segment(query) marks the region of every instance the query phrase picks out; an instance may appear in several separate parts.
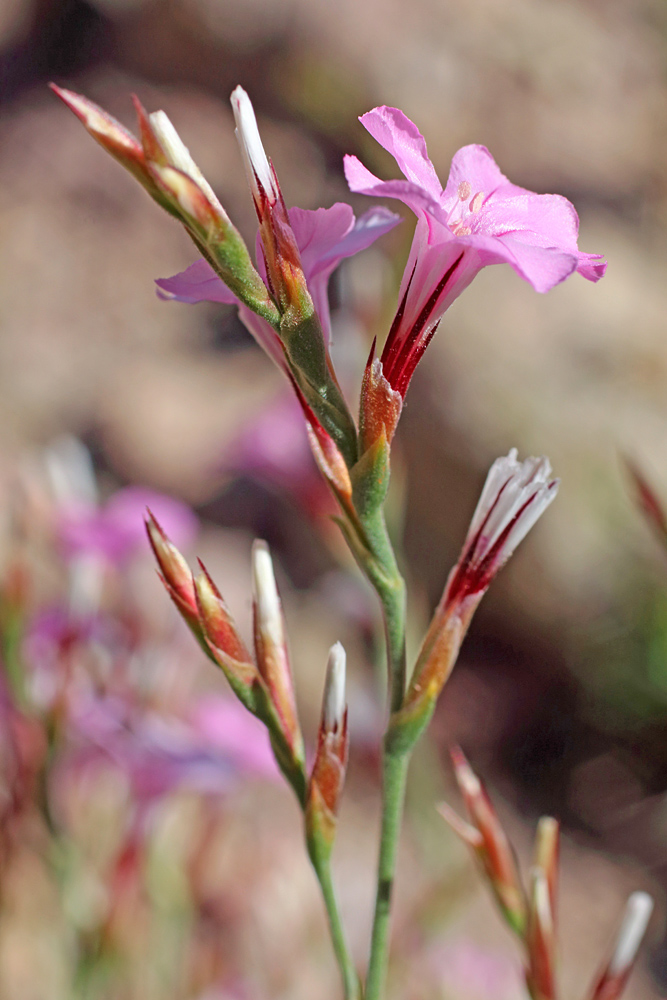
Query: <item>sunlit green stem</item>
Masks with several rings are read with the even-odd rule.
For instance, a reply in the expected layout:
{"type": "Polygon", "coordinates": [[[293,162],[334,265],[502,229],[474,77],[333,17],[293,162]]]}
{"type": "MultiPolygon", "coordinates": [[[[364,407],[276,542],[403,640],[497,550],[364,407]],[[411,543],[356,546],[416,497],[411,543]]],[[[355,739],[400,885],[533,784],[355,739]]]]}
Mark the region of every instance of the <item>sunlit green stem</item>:
{"type": "Polygon", "coordinates": [[[376,900],[371,943],[371,951],[364,1000],[379,1000],[383,997],[389,956],[391,903],[404,804],[409,758],[409,753],[397,754],[385,751],[383,761],[383,806],[376,900]]]}
{"type": "Polygon", "coordinates": [[[334,950],[343,980],[345,1000],[361,1000],[361,988],[360,981],[350,956],[339,911],[331,874],[331,870],[329,858],[320,856],[311,851],[311,859],[319,881],[326,909],[334,950]]]}

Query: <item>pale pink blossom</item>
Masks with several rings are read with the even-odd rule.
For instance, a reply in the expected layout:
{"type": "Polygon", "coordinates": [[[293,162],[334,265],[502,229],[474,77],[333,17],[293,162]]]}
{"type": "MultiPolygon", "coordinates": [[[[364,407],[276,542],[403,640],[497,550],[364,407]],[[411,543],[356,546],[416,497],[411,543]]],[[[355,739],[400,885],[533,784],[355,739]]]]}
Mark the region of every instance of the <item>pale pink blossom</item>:
{"type": "MultiPolygon", "coordinates": [[[[326,342],[330,340],[331,322],[328,298],[328,280],[342,260],[370,246],[375,240],[398,224],[401,218],[383,207],[372,209],[357,220],[348,204],[337,203],[329,208],[321,208],[314,211],[292,208],[288,212],[289,220],[297,242],[303,269],[326,342]]],[[[170,278],[158,279],[156,283],[162,297],[188,303],[207,301],[238,305],[240,319],[266,352],[281,368],[285,367],[284,354],[280,339],[271,325],[240,302],[204,259],[200,259],[184,271],[170,278]]],[[[264,279],[266,275],[261,239],[258,233],[256,252],[258,270],[264,279]]]]}
{"type": "Polygon", "coordinates": [[[345,157],[345,173],[352,192],[402,200],[417,216],[417,226],[399,294],[399,307],[381,357],[385,376],[392,387],[404,397],[412,374],[447,308],[486,264],[507,263],[539,292],[547,291],[576,271],[595,282],[605,273],[606,264],[601,257],[578,251],[578,216],[569,200],[554,194],[539,195],[508,182],[484,145],[468,145],[454,155],[447,184],[444,190],[427,155],[426,143],[415,125],[398,108],[378,107],[361,117],[362,124],[381,145],[393,155],[405,179],[381,181],[353,156],[345,157]]]}

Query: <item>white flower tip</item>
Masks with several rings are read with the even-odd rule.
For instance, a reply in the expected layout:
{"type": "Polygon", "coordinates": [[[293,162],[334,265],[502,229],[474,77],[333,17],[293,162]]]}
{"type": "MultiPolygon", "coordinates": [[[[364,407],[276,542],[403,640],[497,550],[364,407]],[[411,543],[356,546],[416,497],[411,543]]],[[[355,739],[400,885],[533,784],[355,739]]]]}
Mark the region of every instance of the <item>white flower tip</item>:
{"type": "Polygon", "coordinates": [[[330,731],[341,725],[346,707],[345,695],[346,679],[346,655],[345,650],[341,643],[337,642],[331,647],[328,660],[323,703],[323,720],[325,728],[330,731]]]}
{"type": "Polygon", "coordinates": [[[551,929],[553,922],[553,918],[548,880],[544,871],[538,867],[534,867],[531,872],[532,878],[532,901],[533,913],[540,928],[543,932],[551,929]]]}
{"type": "Polygon", "coordinates": [[[230,97],[236,124],[236,133],[242,152],[249,181],[253,194],[257,193],[257,181],[271,201],[275,201],[278,195],[275,185],[272,171],[261,140],[253,107],[248,95],[242,87],[237,86],[230,97]]]}
{"type": "Polygon", "coordinates": [[[450,749],[450,753],[457,781],[462,792],[472,798],[477,798],[482,792],[481,783],[469,763],[460,747],[456,746],[450,749]]]}
{"type": "Polygon", "coordinates": [[[266,542],[257,539],[253,544],[252,551],[252,565],[253,585],[259,622],[263,631],[267,632],[273,641],[281,644],[283,639],[282,612],[269,548],[266,542]]]}
{"type": "Polygon", "coordinates": [[[180,137],[165,111],[159,110],[149,115],[150,125],[164,152],[170,165],[189,176],[202,190],[213,205],[222,212],[222,208],[215,194],[180,137]]]}
{"type": "Polygon", "coordinates": [[[622,974],[631,967],[634,962],[654,907],[654,900],[647,892],[637,891],[630,896],[627,903],[622,925],[617,940],[616,946],[609,964],[608,973],[609,978],[622,974]]]}

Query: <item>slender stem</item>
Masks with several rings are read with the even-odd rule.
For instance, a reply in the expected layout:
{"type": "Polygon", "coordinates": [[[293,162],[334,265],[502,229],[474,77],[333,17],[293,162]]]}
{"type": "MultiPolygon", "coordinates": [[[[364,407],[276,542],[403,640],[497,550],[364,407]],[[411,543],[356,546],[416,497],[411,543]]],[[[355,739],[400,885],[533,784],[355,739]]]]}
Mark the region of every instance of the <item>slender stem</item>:
{"type": "Polygon", "coordinates": [[[390,915],[394,878],[402,818],[409,758],[409,754],[389,754],[385,752],[383,760],[383,809],[376,900],[369,967],[366,984],[365,1000],[382,1000],[386,979],[389,951],[390,925],[390,915]]]}
{"type": "Polygon", "coordinates": [[[390,692],[390,704],[392,712],[401,707],[405,691],[406,675],[405,633],[406,627],[406,586],[399,570],[382,511],[378,509],[362,520],[372,552],[372,560],[360,564],[377,592],[382,604],[384,618],[390,692]]]}
{"type": "Polygon", "coordinates": [[[329,858],[315,857],[311,854],[311,858],[320,884],[328,918],[334,949],[343,980],[345,1000],[361,1000],[361,990],[360,981],[349,953],[332,880],[329,858]]]}

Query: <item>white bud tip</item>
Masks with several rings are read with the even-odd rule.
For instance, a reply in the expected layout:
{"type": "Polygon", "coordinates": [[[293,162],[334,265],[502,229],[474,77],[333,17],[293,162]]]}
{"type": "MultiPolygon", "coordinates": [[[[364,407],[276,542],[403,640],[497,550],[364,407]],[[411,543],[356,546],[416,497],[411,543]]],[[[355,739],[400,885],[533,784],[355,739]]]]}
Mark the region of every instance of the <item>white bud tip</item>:
{"type": "Polygon", "coordinates": [[[243,88],[237,86],[230,97],[236,124],[236,133],[242,152],[252,192],[257,193],[257,180],[262,186],[267,196],[271,201],[275,201],[277,197],[273,176],[260,136],[253,107],[249,97],[243,88]]]}
{"type": "Polygon", "coordinates": [[[201,189],[212,204],[222,212],[222,208],[215,194],[192,157],[188,149],[183,142],[172,123],[164,111],[160,110],[149,115],[150,124],[170,164],[190,177],[201,189]]]}
{"type": "Polygon", "coordinates": [[[631,967],[634,962],[654,907],[654,901],[648,893],[637,891],[630,896],[627,903],[622,925],[619,933],[615,949],[608,968],[608,976],[612,977],[623,973],[631,967]]]}
{"type": "Polygon", "coordinates": [[[540,927],[543,932],[551,928],[553,921],[553,915],[551,909],[551,903],[549,891],[548,881],[544,872],[539,868],[532,869],[533,887],[533,903],[534,913],[540,927]]]}
{"type": "Polygon", "coordinates": [[[257,539],[253,544],[252,557],[253,584],[260,627],[277,644],[282,644],[283,638],[282,612],[270,552],[267,543],[257,539]]]}
{"type": "Polygon", "coordinates": [[[330,649],[327,667],[323,705],[323,721],[327,730],[332,730],[336,727],[341,725],[345,711],[346,657],[345,650],[341,643],[337,642],[330,649]]]}

